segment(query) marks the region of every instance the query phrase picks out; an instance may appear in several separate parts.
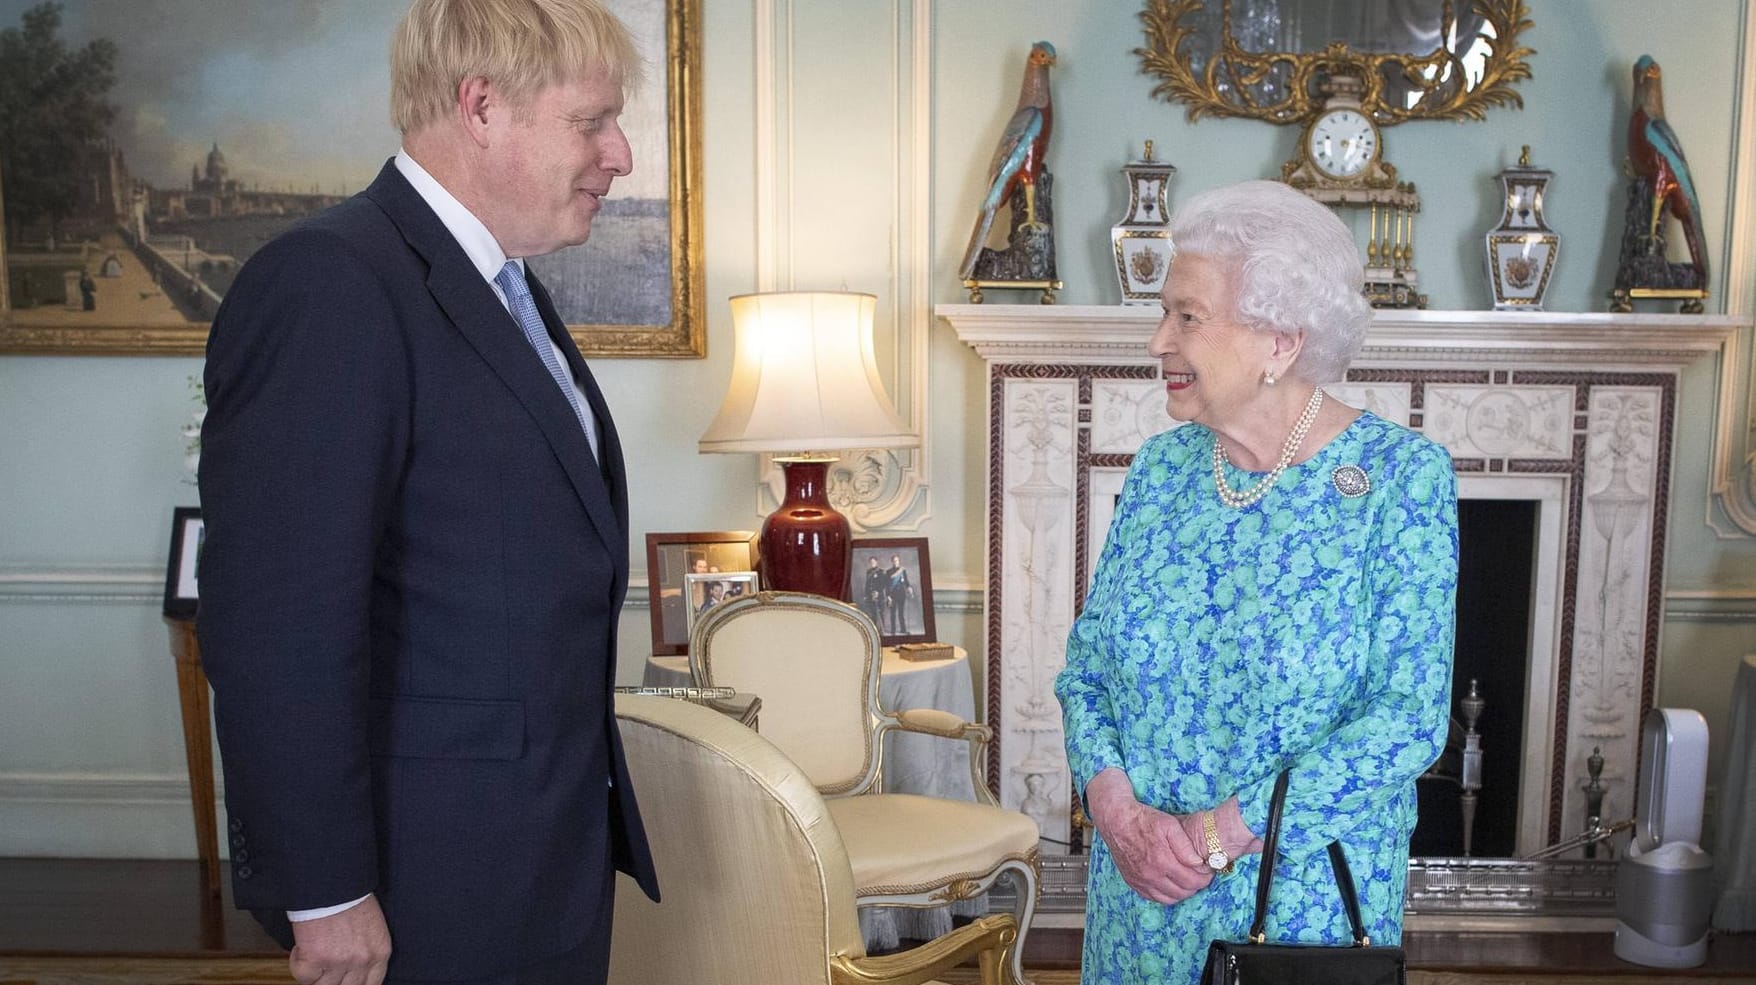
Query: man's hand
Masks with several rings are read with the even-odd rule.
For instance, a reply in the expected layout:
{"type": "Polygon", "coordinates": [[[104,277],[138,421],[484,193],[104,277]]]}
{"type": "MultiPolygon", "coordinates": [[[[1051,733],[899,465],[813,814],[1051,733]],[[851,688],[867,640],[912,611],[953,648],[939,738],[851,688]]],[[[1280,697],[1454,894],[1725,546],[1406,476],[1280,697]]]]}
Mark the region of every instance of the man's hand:
{"type": "Polygon", "coordinates": [[[379,985],[385,977],[392,946],[384,916],[374,896],[369,896],[359,904],[330,916],[291,924],[296,943],[289,957],[289,967],[293,977],[301,985],[379,985]]]}
{"type": "Polygon", "coordinates": [[[1125,882],[1143,897],[1164,904],[1180,902],[1206,886],[1213,879],[1203,853],[1189,837],[1182,819],[1139,803],[1133,795],[1131,783],[1121,769],[1105,769],[1086,786],[1086,797],[1094,824],[1103,837],[1125,882]]]}

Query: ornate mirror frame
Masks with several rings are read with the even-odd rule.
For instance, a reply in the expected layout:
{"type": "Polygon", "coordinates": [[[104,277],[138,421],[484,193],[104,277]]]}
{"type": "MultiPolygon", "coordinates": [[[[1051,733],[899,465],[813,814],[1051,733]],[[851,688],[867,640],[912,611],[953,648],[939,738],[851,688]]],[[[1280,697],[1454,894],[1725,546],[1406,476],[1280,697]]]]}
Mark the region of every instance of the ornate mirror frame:
{"type": "MultiPolygon", "coordinates": [[[[1490,106],[1523,104],[1513,84],[1531,76],[1526,60],[1535,50],[1518,45],[1518,36],[1532,25],[1525,0],[1473,0],[1472,11],[1483,20],[1482,37],[1491,36],[1480,82],[1469,88],[1454,83],[1465,69],[1461,56],[1442,45],[1428,53],[1367,53],[1333,41],[1318,52],[1247,51],[1233,35],[1232,0],[1223,0],[1220,44],[1200,70],[1195,67],[1187,44],[1198,32],[1191,16],[1210,6],[1208,0],[1148,0],[1140,15],[1148,46],[1135,49],[1145,72],[1161,79],[1151,95],[1187,105],[1191,122],[1204,115],[1254,118],[1278,124],[1302,122],[1322,105],[1316,86],[1325,77],[1339,74],[1361,78],[1365,88],[1361,96],[1363,110],[1382,126],[1414,119],[1482,119],[1490,106]],[[1397,106],[1384,98],[1385,78],[1402,78],[1419,97],[1412,106],[1397,106]],[[1259,99],[1251,88],[1284,73],[1286,84],[1278,98],[1259,99]]],[[[1457,22],[1454,0],[1443,3],[1441,38],[1453,36],[1457,22]]]]}

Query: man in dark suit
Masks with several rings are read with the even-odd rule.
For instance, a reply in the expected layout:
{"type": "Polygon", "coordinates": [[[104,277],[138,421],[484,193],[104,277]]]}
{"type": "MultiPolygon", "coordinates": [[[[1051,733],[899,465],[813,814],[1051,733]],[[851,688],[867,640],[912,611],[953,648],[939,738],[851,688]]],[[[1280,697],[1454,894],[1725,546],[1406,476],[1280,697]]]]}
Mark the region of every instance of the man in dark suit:
{"type": "Polygon", "coordinates": [[[884,601],[889,579],[886,571],[880,567],[878,558],[875,554],[868,559],[868,567],[865,573],[861,607],[872,620],[874,624],[882,627],[885,609],[884,601]]]}
{"type": "Polygon", "coordinates": [[[886,570],[887,580],[887,608],[890,618],[890,633],[904,635],[909,632],[908,600],[912,597],[914,590],[907,571],[901,564],[899,555],[892,555],[890,568],[886,570]]]}
{"type": "Polygon", "coordinates": [[[625,27],[596,0],[414,0],[392,45],[392,100],[403,148],[365,192],[270,242],[245,266],[216,316],[208,348],[201,490],[206,526],[199,632],[214,697],[225,777],[234,895],[288,947],[297,981],[602,982],[606,974],[615,869],[627,872],[656,900],[657,886],[611,707],[617,621],[628,579],[627,498],[621,446],[601,393],[543,288],[521,259],[585,241],[611,183],[633,166],[617,116],[641,66],[625,27]]]}

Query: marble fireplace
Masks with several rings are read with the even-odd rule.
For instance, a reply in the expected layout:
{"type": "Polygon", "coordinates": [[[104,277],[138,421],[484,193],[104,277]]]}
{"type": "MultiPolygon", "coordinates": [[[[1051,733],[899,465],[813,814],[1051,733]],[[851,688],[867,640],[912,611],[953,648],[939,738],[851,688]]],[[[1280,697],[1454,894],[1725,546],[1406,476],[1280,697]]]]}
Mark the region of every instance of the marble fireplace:
{"type": "MultiPolygon", "coordinates": [[[[1605,819],[1631,815],[1640,717],[1653,704],[1660,640],[1664,552],[1679,375],[1693,361],[1727,353],[1748,320],[1726,316],[1381,311],[1346,382],[1330,388],[1339,398],[1426,433],[1451,450],[1463,499],[1521,500],[1537,504],[1522,734],[1485,737],[1490,755],[1518,760],[1516,854],[1523,855],[1574,834],[1584,825],[1587,757],[1602,749],[1605,819]]],[[[1065,843],[1071,829],[1071,792],[1052,680],[1063,664],[1064,641],[1100,549],[1131,457],[1146,437],[1170,426],[1157,364],[1143,352],[1157,308],[939,305],[935,313],[986,361],[988,387],[986,624],[986,714],[995,734],[988,774],[1004,804],[1032,815],[1048,840],[1065,843]]]]}

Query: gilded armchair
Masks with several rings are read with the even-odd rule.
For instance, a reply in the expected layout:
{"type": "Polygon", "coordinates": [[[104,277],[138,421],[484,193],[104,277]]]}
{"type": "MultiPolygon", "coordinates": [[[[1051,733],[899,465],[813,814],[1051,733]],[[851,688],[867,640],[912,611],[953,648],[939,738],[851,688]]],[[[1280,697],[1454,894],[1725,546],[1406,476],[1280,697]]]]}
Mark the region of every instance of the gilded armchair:
{"type": "Polygon", "coordinates": [[[814,594],[763,592],[716,605],[696,622],[690,644],[691,675],[700,686],[730,686],[761,696],[761,733],[795,762],[823,795],[851,859],[857,905],[932,908],[983,895],[1003,876],[1012,877],[1019,942],[1011,957],[1010,979],[1023,984],[1022,949],[1039,895],[1038,828],[1027,815],[1000,807],[983,780],[982,768],[989,729],[938,709],[886,711],[877,699],[882,650],[878,630],[869,617],[852,606],[814,594]],[[883,738],[892,731],[915,732],[968,743],[971,781],[979,803],[882,791],[883,738]]]}
{"type": "Polygon", "coordinates": [[[664,696],[618,695],[616,709],[632,780],[639,792],[647,834],[659,872],[662,903],[652,904],[624,875],[617,893],[609,981],[614,985],[743,985],[781,982],[800,985],[916,985],[974,957],[985,985],[1000,985],[1017,939],[1016,921],[1009,913],[985,917],[911,950],[879,957],[866,956],[853,901],[853,876],[840,835],[824,801],[798,768],[766,739],[714,710],[664,696]]]}

